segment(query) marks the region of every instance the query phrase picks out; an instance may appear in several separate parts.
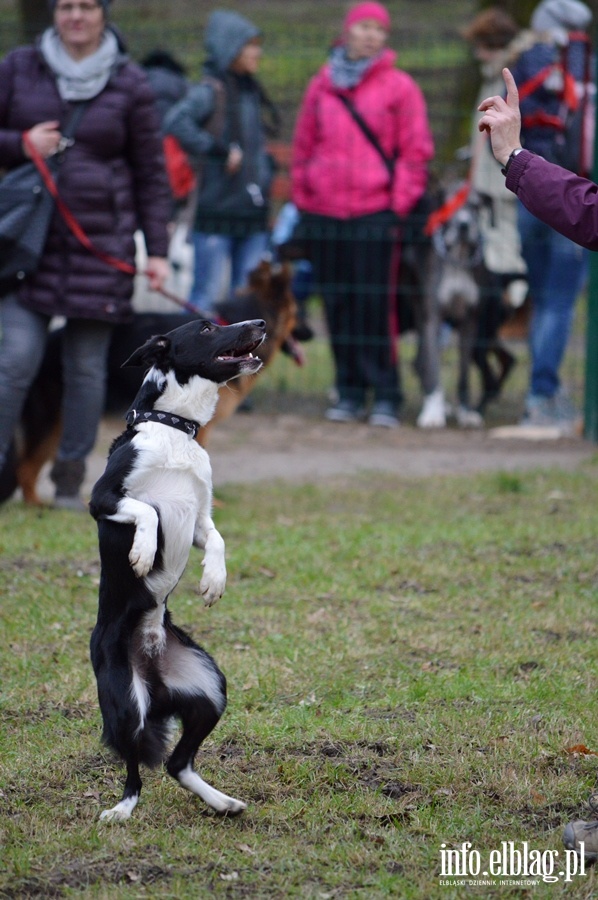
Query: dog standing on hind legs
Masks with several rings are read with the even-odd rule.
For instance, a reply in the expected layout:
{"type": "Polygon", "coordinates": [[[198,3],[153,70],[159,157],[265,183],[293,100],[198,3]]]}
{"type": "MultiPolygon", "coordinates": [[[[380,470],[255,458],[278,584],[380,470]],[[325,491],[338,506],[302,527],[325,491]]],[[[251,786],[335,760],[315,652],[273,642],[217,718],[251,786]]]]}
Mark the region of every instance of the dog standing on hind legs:
{"type": "Polygon", "coordinates": [[[210,655],[173,623],[166,602],[184,572],[192,544],[205,551],[200,591],[209,607],[224,593],[226,579],[224,543],[211,518],[212,486],[208,454],[194,439],[197,430],[211,419],[216,407],[219,386],[239,376],[256,372],[263,363],[253,354],[265,338],[265,324],[261,319],[223,327],[200,319],[149,340],[123,364],[150,368],[127,415],[128,428],[112,444],[105,472],[93,488],[89,511],[97,521],[101,567],[98,617],[91,639],[91,654],[104,726],[103,739],[126,762],[127,774],[122,801],[101,814],[104,820],[127,820],[137,804],[141,790],[140,765],[158,766],[166,754],[171,719],[179,718],[183,733],[166,763],[168,773],[219,813],[238,814],[246,805],[210,786],[192,768],[199,747],[216,725],[226,705],[226,679],[210,655]]]}

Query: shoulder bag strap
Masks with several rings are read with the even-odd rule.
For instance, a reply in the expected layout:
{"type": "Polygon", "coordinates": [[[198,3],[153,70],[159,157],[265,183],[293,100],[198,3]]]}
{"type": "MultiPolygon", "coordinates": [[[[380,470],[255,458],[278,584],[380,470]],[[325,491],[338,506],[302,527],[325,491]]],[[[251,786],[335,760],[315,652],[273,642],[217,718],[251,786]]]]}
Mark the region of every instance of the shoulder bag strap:
{"type": "Polygon", "coordinates": [[[342,94],[337,94],[338,98],[345,106],[365,136],[376,150],[382,159],[391,178],[394,176],[395,159],[388,157],[382,147],[376,135],[348,97],[342,94]]]}
{"type": "Polygon", "coordinates": [[[214,104],[213,108],[201,126],[214,137],[218,138],[222,137],[225,127],[227,108],[226,86],[221,80],[209,75],[204,75],[199,84],[204,84],[210,87],[213,93],[214,99],[214,104]]]}
{"type": "Polygon", "coordinates": [[[63,137],[71,141],[84,113],[90,102],[89,100],[84,100],[76,103],[73,107],[62,130],[63,137]]]}
{"type": "Polygon", "coordinates": [[[84,113],[90,102],[89,100],[77,102],[72,108],[61,131],[61,139],[57,150],[53,157],[49,158],[51,164],[57,161],[62,161],[60,157],[63,152],[74,143],[74,136],[84,113]]]}

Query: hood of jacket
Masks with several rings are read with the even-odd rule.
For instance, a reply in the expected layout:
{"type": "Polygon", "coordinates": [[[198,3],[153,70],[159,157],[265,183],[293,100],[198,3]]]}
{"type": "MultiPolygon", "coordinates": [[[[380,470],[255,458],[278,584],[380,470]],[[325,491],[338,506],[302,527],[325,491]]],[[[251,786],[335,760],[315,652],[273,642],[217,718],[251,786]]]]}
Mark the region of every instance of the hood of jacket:
{"type": "Polygon", "coordinates": [[[569,31],[576,30],[586,30],[592,21],[592,10],[580,0],[544,0],[536,8],[531,17],[530,25],[533,30],[541,32],[551,30],[555,28],[561,28],[569,31]]]}
{"type": "Polygon", "coordinates": [[[240,52],[245,44],[262,34],[261,30],[246,18],[238,13],[218,10],[212,13],[208,20],[205,37],[205,47],[207,55],[206,68],[215,73],[223,73],[227,71],[230,65],[240,52]]]}

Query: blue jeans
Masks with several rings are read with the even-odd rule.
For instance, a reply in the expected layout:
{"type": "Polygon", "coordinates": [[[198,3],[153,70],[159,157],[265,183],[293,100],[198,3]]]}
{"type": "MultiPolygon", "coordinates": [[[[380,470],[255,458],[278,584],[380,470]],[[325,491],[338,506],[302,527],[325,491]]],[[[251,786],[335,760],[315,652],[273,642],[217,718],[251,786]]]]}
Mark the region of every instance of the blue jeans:
{"type": "Polygon", "coordinates": [[[572,324],[575,302],[584,285],[588,266],[588,252],[540,221],[519,204],[519,226],[522,243],[522,253],[528,267],[528,280],[532,304],[532,315],[529,330],[529,341],[531,364],[530,394],[539,397],[553,397],[560,387],[559,371],[566,348],[572,324]]]}
{"type": "MultiPolygon", "coordinates": [[[[62,343],[63,389],[62,408],[63,430],[57,458],[61,460],[84,460],[93,448],[104,407],[106,375],[106,360],[113,326],[98,320],[67,320],[62,343]]],[[[6,452],[12,440],[27,394],[43,359],[50,320],[48,316],[27,309],[20,305],[13,294],[0,300],[0,467],[4,463],[6,452]]]]}
{"type": "Polygon", "coordinates": [[[241,239],[232,236],[193,231],[192,236],[194,251],[194,281],[191,291],[189,301],[197,309],[210,314],[214,313],[219,302],[227,298],[229,294],[247,283],[247,276],[259,263],[268,248],[270,238],[266,232],[257,232],[241,239]]]}

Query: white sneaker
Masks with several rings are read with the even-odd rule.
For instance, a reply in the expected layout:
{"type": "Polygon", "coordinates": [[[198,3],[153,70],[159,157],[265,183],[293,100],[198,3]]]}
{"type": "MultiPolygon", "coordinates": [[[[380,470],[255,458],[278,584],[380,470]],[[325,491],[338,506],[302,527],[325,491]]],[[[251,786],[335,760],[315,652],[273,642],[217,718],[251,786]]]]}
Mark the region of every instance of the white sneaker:
{"type": "Polygon", "coordinates": [[[417,419],[417,426],[420,428],[442,428],[446,427],[446,420],[447,414],[445,401],[442,389],[437,389],[424,397],[422,409],[417,419]]]}
{"type": "Polygon", "coordinates": [[[473,429],[482,428],[484,425],[484,420],[481,414],[477,411],[461,405],[456,406],[455,414],[456,420],[459,427],[473,429]]]}

